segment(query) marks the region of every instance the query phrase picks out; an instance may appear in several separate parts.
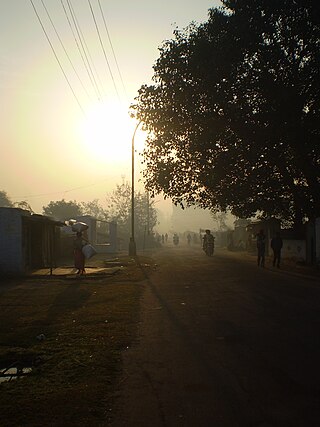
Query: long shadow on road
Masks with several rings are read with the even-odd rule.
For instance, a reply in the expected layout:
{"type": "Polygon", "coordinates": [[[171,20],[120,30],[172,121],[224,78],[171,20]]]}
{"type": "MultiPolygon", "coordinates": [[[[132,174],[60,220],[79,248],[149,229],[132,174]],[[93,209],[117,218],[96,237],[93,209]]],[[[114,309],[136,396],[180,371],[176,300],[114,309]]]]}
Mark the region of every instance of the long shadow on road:
{"type": "Polygon", "coordinates": [[[251,426],[261,425],[284,426],[312,425],[319,415],[319,394],[317,362],[320,355],[320,347],[317,332],[319,328],[319,288],[298,277],[286,277],[267,270],[257,270],[255,264],[217,254],[213,259],[208,259],[181,249],[162,251],[155,255],[160,266],[157,272],[151,274],[136,260],[144,276],[148,301],[144,308],[143,333],[131,357],[138,357],[139,372],[147,381],[157,401],[158,425],[180,425],[251,426]],[[188,415],[189,422],[183,416],[180,421],[173,417],[171,409],[175,406],[188,415]],[[166,371],[171,371],[171,378],[166,371]]]}

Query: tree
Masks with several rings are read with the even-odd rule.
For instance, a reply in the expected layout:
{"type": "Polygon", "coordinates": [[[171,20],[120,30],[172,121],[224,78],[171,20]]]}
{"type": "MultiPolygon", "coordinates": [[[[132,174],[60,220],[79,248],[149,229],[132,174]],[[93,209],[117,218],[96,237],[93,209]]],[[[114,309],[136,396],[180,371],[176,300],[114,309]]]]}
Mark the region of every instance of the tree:
{"type": "Polygon", "coordinates": [[[1,190],[0,193],[0,207],[13,207],[13,204],[8,195],[5,191],[1,190]]]}
{"type": "MultiPolygon", "coordinates": [[[[107,200],[108,202],[108,211],[111,219],[117,223],[118,229],[118,235],[127,243],[131,234],[131,214],[132,210],[131,203],[131,186],[127,183],[122,183],[121,185],[117,185],[115,190],[110,194],[107,200]]],[[[148,198],[148,194],[139,192],[136,192],[134,198],[135,206],[134,210],[135,216],[135,239],[138,244],[142,243],[146,234],[151,233],[157,222],[156,210],[154,208],[154,202],[148,198]]]]}
{"type": "Polygon", "coordinates": [[[31,213],[35,213],[34,212],[30,204],[26,201],[17,201],[19,202],[15,202],[14,205],[16,208],[20,208],[21,209],[30,211],[31,213]]]}
{"type": "Polygon", "coordinates": [[[229,228],[227,224],[227,213],[225,212],[216,212],[211,214],[212,216],[213,221],[214,221],[217,223],[218,231],[227,231],[229,228]]]}
{"type": "Polygon", "coordinates": [[[157,212],[154,206],[154,200],[150,199],[148,192],[137,192],[135,195],[135,204],[136,226],[136,230],[137,238],[141,241],[144,239],[146,235],[153,235],[153,230],[157,223],[157,212]]]}
{"type": "Polygon", "coordinates": [[[43,206],[43,214],[49,216],[53,217],[58,220],[63,221],[74,218],[74,217],[81,216],[83,212],[81,205],[75,201],[66,201],[63,199],[60,201],[51,201],[47,206],[43,206]]]}
{"type": "Polygon", "coordinates": [[[117,222],[118,232],[122,237],[126,236],[130,236],[131,206],[131,188],[128,183],[124,183],[120,185],[118,183],[115,190],[110,193],[107,198],[108,206],[108,210],[111,220],[117,222]]]}
{"type": "Polygon", "coordinates": [[[93,201],[87,202],[82,202],[81,204],[82,214],[85,215],[89,215],[99,220],[101,220],[108,221],[109,215],[108,211],[101,206],[103,205],[99,204],[99,199],[94,199],[93,201]]]}
{"type": "Polygon", "coordinates": [[[163,192],[176,203],[197,204],[215,211],[229,209],[237,217],[252,217],[258,210],[262,216],[275,216],[300,223],[304,217],[313,218],[320,215],[320,171],[319,116],[320,87],[319,46],[320,42],[319,5],[315,0],[224,0],[224,8],[210,10],[208,21],[200,26],[191,25],[185,31],[175,31],[175,38],[164,43],[154,69],[154,85],[141,87],[132,112],[149,132],[144,158],[146,186],[154,193],[163,192]]]}
{"type": "Polygon", "coordinates": [[[25,210],[29,210],[32,214],[33,212],[33,211],[30,205],[27,201],[22,201],[12,202],[10,198],[6,192],[4,191],[0,191],[0,207],[13,207],[25,210]]]}

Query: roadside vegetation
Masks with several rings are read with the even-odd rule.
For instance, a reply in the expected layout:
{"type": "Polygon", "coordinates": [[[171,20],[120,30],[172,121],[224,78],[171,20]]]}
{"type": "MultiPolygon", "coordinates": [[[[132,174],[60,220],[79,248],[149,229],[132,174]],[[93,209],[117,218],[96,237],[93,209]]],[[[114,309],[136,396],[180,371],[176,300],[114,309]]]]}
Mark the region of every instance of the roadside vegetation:
{"type": "Polygon", "coordinates": [[[173,40],[166,40],[160,48],[160,54],[153,67],[154,72],[151,85],[142,85],[131,112],[148,133],[144,157],[145,165],[144,174],[145,184],[151,195],[162,193],[175,203],[200,206],[215,211],[229,211],[239,218],[250,218],[259,213],[262,218],[275,217],[299,228],[306,220],[313,220],[320,215],[319,84],[319,70],[320,10],[318,1],[292,0],[273,1],[267,0],[221,0],[222,6],[210,9],[208,20],[199,25],[193,23],[184,30],[175,29],[173,40]]]}

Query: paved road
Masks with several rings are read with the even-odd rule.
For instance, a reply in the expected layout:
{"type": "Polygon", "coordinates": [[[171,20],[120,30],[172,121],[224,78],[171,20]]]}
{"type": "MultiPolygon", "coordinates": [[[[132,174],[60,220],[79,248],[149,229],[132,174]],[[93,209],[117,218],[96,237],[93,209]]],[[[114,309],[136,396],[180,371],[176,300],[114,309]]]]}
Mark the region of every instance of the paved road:
{"type": "Polygon", "coordinates": [[[183,247],[168,247],[153,254],[158,266],[156,272],[146,274],[145,293],[142,303],[141,321],[136,342],[124,355],[124,372],[113,412],[113,427],[123,426],[134,427],[173,427],[178,426],[207,427],[266,427],[277,426],[281,427],[300,426],[314,427],[320,425],[320,286],[317,279],[305,278],[269,268],[264,269],[257,267],[254,261],[226,252],[216,252],[213,258],[208,258],[198,249],[183,247]]]}

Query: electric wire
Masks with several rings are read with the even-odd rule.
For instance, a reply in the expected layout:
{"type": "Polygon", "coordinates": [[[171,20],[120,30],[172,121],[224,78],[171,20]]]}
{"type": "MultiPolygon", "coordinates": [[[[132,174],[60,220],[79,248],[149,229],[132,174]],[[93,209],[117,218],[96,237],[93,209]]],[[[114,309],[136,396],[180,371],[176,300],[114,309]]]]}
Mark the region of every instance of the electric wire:
{"type": "Polygon", "coordinates": [[[84,110],[77,96],[76,95],[74,90],[67,76],[59,59],[47,33],[41,19],[33,2],[33,0],[30,0],[31,4],[40,24],[48,42],[56,59],[63,74],[71,91],[73,95],[83,114],[85,115],[84,110]]]}
{"type": "Polygon", "coordinates": [[[104,25],[108,38],[111,48],[113,56],[117,69],[120,79],[125,96],[128,98],[125,86],[123,80],[115,53],[111,39],[108,29],[104,13],[101,5],[100,0],[98,0],[98,2],[101,14],[103,19],[104,25]]]}
{"type": "MultiPolygon", "coordinates": [[[[77,21],[79,30],[80,33],[85,47],[87,52],[88,58],[90,59],[92,68],[95,73],[96,78],[102,89],[103,87],[103,86],[100,79],[99,74],[96,69],[95,64],[90,53],[90,50],[87,43],[80,26],[73,8],[71,3],[70,3],[74,13],[76,21],[77,21]]],[[[100,92],[100,88],[99,87],[99,92],[100,92]]],[[[96,86],[100,87],[98,85],[96,86]]],[[[93,74],[94,76],[94,73],[93,74]]]]}
{"type": "Polygon", "coordinates": [[[67,0],[67,2],[69,9],[76,31],[78,35],[79,39],[84,55],[86,59],[89,70],[90,70],[91,80],[92,83],[95,88],[98,99],[102,98],[101,97],[101,94],[97,84],[96,79],[93,72],[84,44],[83,39],[83,34],[80,28],[80,26],[75,13],[73,7],[71,3],[71,0],[67,0]]]}
{"type": "MultiPolygon", "coordinates": [[[[83,42],[87,50],[87,53],[92,65],[92,67],[96,75],[96,78],[98,82],[99,83],[101,88],[103,88],[103,84],[102,84],[100,79],[99,74],[95,66],[95,64],[90,53],[90,50],[87,44],[86,39],[83,34],[81,30],[81,28],[79,28],[81,34],[83,39],[83,42]]],[[[103,92],[103,89],[102,90],[103,92]]]]}
{"type": "Polygon", "coordinates": [[[64,45],[58,32],[54,23],[44,2],[44,0],[41,0],[43,6],[51,23],[53,28],[62,47],[72,67],[72,68],[76,75],[85,92],[88,97],[89,98],[90,98],[89,94],[77,71],[74,66],[72,61],[64,45]]]}
{"type": "Polygon", "coordinates": [[[83,55],[82,51],[75,33],[68,15],[67,11],[63,2],[63,0],[60,0],[62,6],[69,26],[73,35],[77,48],[83,63],[87,73],[90,81],[93,87],[94,91],[96,91],[92,77],[88,68],[88,66],[83,55]]]}
{"type": "Polygon", "coordinates": [[[99,88],[97,84],[93,70],[88,55],[88,49],[86,44],[84,40],[83,34],[81,30],[80,25],[78,20],[74,9],[72,5],[71,0],[66,0],[73,23],[81,46],[82,51],[84,55],[84,60],[87,65],[86,68],[92,85],[95,91],[98,98],[99,100],[101,96],[99,88]]]}
{"type": "Polygon", "coordinates": [[[91,1],[89,0],[88,1],[92,15],[95,25],[97,33],[99,38],[100,44],[104,54],[104,58],[105,58],[112,80],[117,96],[120,102],[120,97],[116,86],[115,81],[107,56],[105,49],[100,33],[95,16],[92,6],[91,1]]]}
{"type": "Polygon", "coordinates": [[[90,187],[95,186],[103,182],[109,181],[109,178],[108,178],[103,179],[103,180],[89,184],[77,187],[72,188],[68,190],[60,191],[45,193],[29,195],[19,196],[12,196],[11,199],[24,199],[26,200],[32,198],[47,196],[59,194],[65,194],[74,191],[90,187]]]}
{"type": "MultiPolygon", "coordinates": [[[[99,99],[100,96],[100,92],[84,46],[84,43],[90,57],[90,52],[86,43],[74,10],[71,3],[71,0],[66,0],[74,26],[78,35],[82,49],[86,58],[86,62],[82,54],[81,49],[74,31],[65,6],[62,0],[60,0],[68,23],[73,35],[80,54],[88,73],[91,82],[96,91],[99,99]],[[89,68],[85,65],[87,60],[89,68]]],[[[54,55],[56,60],[73,95],[79,107],[85,116],[85,112],[70,82],[61,62],[51,41],[48,33],[35,5],[33,0],[30,0],[31,5],[54,55]]],[[[48,10],[43,0],[41,0],[43,6],[59,41],[74,71],[87,95],[90,97],[79,75],[76,70],[56,28],[48,10]]],[[[115,81],[107,56],[102,40],[95,15],[90,0],[88,0],[92,15],[103,51],[106,60],[116,93],[119,99],[119,95],[115,81]]],[[[72,188],[68,190],[16,197],[12,197],[15,199],[22,198],[27,199],[29,198],[40,197],[57,194],[64,194],[96,185],[99,183],[94,183],[72,188]]],[[[102,15],[104,24],[117,68],[124,91],[125,89],[119,67],[112,44],[103,12],[100,2],[100,0],[98,0],[100,11],[102,15]]],[[[91,57],[90,58],[94,67],[94,64],[91,57]]],[[[105,179],[102,181],[106,181],[109,179],[105,179]]]]}

